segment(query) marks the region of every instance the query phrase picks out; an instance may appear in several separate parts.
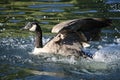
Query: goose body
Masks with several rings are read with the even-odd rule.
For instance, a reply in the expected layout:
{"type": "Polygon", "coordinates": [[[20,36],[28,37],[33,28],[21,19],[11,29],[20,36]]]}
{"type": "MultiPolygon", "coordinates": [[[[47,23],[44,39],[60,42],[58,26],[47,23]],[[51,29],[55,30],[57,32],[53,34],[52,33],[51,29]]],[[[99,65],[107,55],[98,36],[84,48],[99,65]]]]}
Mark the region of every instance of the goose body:
{"type": "Polygon", "coordinates": [[[90,45],[79,38],[80,36],[73,32],[74,33],[68,32],[66,37],[64,33],[60,33],[58,34],[45,45],[44,46],[43,48],[35,48],[34,52],[35,54],[46,53],[60,54],[64,56],[74,55],[75,56],[83,56],[83,53],[81,53],[81,48],[84,46],[85,47],[90,45]]]}
{"type": "MultiPolygon", "coordinates": [[[[39,25],[38,25],[38,23],[35,22],[30,22],[24,27],[24,29],[27,29],[31,31],[34,31],[36,33],[36,40],[35,40],[35,49],[34,49],[34,52],[33,52],[34,54],[38,55],[38,54],[41,54],[41,53],[52,53],[52,54],[59,54],[65,56],[73,55],[78,57],[78,56],[83,56],[83,57],[91,57],[91,56],[87,55],[84,54],[84,52],[82,51],[82,49],[85,46],[86,47],[86,45],[89,46],[89,44],[87,43],[88,40],[87,40],[87,37],[84,32],[89,32],[91,28],[90,27],[93,27],[91,26],[89,27],[88,25],[87,27],[85,26],[85,22],[84,25],[81,22],[82,20],[81,18],[79,22],[79,19],[71,20],[70,21],[63,22],[63,24],[61,23],[57,25],[58,28],[58,25],[63,28],[60,28],[60,30],[57,31],[57,35],[55,36],[49,41],[44,46],[42,45],[42,31],[39,25]],[[82,26],[78,27],[79,24],[82,26]],[[77,26],[73,24],[78,24],[77,26]],[[85,29],[82,31],[82,29],[85,29]],[[80,22],[79,24],[77,23],[80,22]],[[73,26],[71,27],[71,25],[73,26]],[[72,28],[72,27],[74,27],[72,28]],[[81,23],[81,24],[80,23],[81,23]],[[82,25],[81,24],[82,24],[82,25]],[[66,25],[67,25],[67,26],[66,25]],[[75,28],[76,27],[76,28],[75,28]],[[80,31],[81,30],[81,31],[80,31]]],[[[52,31],[55,31],[56,26],[52,29],[52,31]]],[[[95,28],[95,24],[93,24],[95,28]]],[[[105,25],[104,27],[106,27],[105,25]]],[[[99,29],[101,29],[100,27],[99,29]]],[[[83,21],[84,22],[84,20],[83,21]]],[[[90,22],[89,23],[90,23],[90,22]]],[[[94,28],[93,28],[94,29],[94,28]]],[[[88,35],[89,36],[89,35],[88,35]]],[[[90,36],[91,36],[91,35],[90,36]]]]}

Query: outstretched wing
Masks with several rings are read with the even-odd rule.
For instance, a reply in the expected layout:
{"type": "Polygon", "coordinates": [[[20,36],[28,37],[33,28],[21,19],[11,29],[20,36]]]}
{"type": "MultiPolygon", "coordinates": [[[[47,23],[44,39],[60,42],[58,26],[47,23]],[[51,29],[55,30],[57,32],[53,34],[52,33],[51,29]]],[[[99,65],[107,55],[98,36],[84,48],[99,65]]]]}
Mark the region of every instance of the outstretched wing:
{"type": "Polygon", "coordinates": [[[71,25],[73,25],[80,19],[72,19],[74,20],[70,20],[63,22],[62,22],[58,24],[53,27],[51,32],[53,33],[57,33],[61,31],[62,29],[67,28],[71,28],[71,25]]]}
{"type": "Polygon", "coordinates": [[[52,30],[52,33],[58,33],[63,30],[67,30],[80,33],[81,35],[81,32],[84,34],[88,41],[91,40],[99,40],[100,38],[101,28],[105,27],[110,26],[111,22],[109,19],[97,18],[87,18],[85,19],[76,19],[70,20],[63,22],[60,23],[54,26],[52,30]]]}

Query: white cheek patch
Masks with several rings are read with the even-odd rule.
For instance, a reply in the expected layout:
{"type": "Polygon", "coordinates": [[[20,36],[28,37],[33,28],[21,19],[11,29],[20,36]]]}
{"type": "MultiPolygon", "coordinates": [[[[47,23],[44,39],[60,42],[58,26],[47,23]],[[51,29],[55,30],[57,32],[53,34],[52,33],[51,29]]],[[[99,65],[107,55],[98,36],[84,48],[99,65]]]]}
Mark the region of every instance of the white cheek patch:
{"type": "Polygon", "coordinates": [[[37,26],[35,25],[34,25],[28,30],[32,31],[36,31],[37,26]]]}

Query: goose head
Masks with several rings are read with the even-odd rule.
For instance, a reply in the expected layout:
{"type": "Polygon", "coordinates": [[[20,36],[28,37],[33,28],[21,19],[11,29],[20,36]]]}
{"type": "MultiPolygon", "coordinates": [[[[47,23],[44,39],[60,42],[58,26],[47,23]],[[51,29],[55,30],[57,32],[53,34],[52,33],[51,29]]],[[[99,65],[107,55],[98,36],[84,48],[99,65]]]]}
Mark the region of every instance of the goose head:
{"type": "Polygon", "coordinates": [[[42,30],[41,29],[37,22],[29,22],[25,25],[26,26],[22,28],[33,32],[38,31],[42,30]]]}
{"type": "Polygon", "coordinates": [[[31,31],[36,33],[35,46],[37,48],[41,48],[43,46],[42,41],[42,31],[40,27],[37,22],[28,22],[24,28],[23,26],[23,29],[31,31]]]}

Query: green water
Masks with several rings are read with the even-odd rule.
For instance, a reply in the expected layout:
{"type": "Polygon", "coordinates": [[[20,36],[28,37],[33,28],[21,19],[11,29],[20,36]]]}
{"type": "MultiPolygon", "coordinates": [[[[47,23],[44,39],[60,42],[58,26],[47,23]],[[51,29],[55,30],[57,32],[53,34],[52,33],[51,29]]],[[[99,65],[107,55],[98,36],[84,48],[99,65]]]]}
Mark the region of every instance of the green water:
{"type": "MultiPolygon", "coordinates": [[[[114,23],[113,24],[114,27],[119,26],[119,18],[120,14],[119,13],[119,9],[120,5],[118,4],[110,4],[109,1],[101,0],[90,0],[92,1],[84,0],[85,1],[79,0],[64,1],[50,0],[51,1],[43,0],[36,0],[32,1],[24,0],[19,1],[13,0],[1,0],[0,3],[0,36],[24,36],[28,34],[28,32],[21,32],[19,29],[23,27],[27,22],[34,21],[39,22],[39,23],[41,26],[44,33],[50,33],[52,27],[58,23],[63,21],[77,18],[81,18],[96,17],[104,17],[113,19],[114,23]],[[22,34],[23,33],[25,34],[22,34]]],[[[111,28],[113,29],[115,27],[111,28]]],[[[116,27],[118,28],[120,27],[116,27]]]]}

